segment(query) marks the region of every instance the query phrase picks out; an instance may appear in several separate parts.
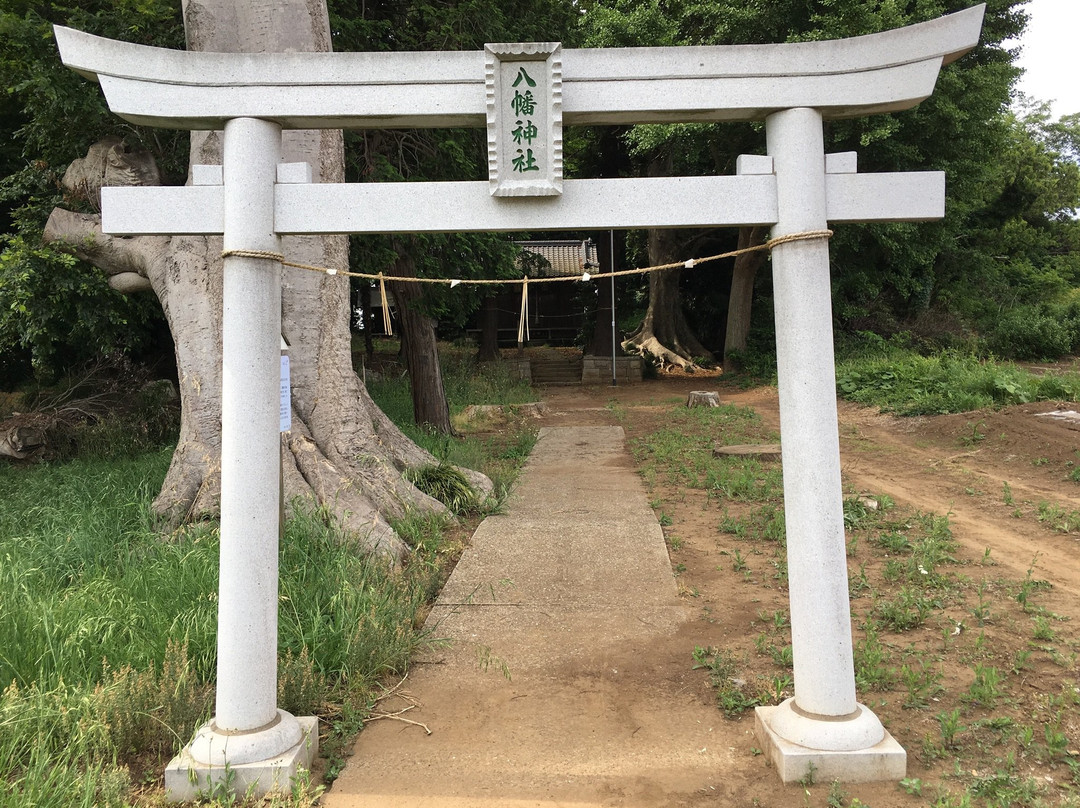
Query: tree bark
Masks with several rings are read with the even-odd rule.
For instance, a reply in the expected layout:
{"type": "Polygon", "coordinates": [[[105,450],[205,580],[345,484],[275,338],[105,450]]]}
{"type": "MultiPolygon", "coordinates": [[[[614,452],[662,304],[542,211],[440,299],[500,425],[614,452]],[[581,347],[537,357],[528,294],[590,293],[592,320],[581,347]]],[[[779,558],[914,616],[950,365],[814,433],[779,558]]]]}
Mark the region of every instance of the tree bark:
{"type": "Polygon", "coordinates": [[[497,296],[493,294],[483,299],[480,321],[481,325],[481,332],[477,357],[477,361],[498,361],[501,357],[498,342],[498,313],[497,296]]]}
{"type": "MultiPolygon", "coordinates": [[[[649,301],[646,316],[639,329],[622,343],[622,348],[629,353],[651,356],[663,367],[675,366],[693,368],[697,359],[714,360],[713,354],[702,345],[687,323],[682,309],[679,288],[681,268],[649,273],[650,288],[649,301]]],[[[648,234],[648,252],[650,265],[654,266],[684,260],[674,230],[649,229],[648,234]]],[[[671,156],[662,154],[653,159],[648,168],[648,176],[669,176],[671,172],[671,156]]]]}
{"type": "MultiPolygon", "coordinates": [[[[679,289],[681,269],[675,268],[649,274],[650,289],[649,302],[645,318],[637,331],[621,344],[623,349],[629,352],[652,356],[663,366],[695,367],[695,359],[713,360],[713,355],[700,342],[687,324],[682,310],[679,289]]],[[[655,265],[670,263],[678,259],[677,242],[671,230],[648,230],[648,249],[650,264],[655,265]]]]}
{"type": "MultiPolygon", "coordinates": [[[[397,304],[401,330],[402,347],[409,376],[415,422],[420,426],[446,435],[453,434],[438,355],[435,321],[420,310],[420,303],[424,293],[420,284],[391,282],[390,286],[397,304]]],[[[394,271],[396,277],[409,278],[416,277],[415,261],[407,251],[399,249],[394,271]]]]}
{"type": "MultiPolygon", "coordinates": [[[[282,435],[284,493],[290,504],[297,498],[324,506],[359,547],[400,562],[409,551],[387,521],[411,512],[443,512],[446,507],[415,488],[401,473],[407,468],[437,463],[433,456],[414,444],[378,409],[351,367],[348,278],[289,268],[282,269],[282,329],[291,349],[293,430],[282,435]]],[[[160,300],[174,338],[182,404],[180,438],[165,481],[153,507],[173,527],[190,520],[217,516],[220,486],[222,246],[220,237],[160,236],[117,238],[101,234],[100,218],[55,209],[45,230],[45,240],[66,243],[74,253],[106,271],[114,288],[126,289],[141,277],[160,300]]],[[[329,51],[330,35],[325,4],[294,0],[269,4],[255,0],[235,4],[221,0],[186,0],[184,10],[189,49],[222,52],[329,51]]],[[[285,131],[283,136],[283,159],[311,163],[316,181],[343,181],[343,143],[340,131],[285,131]]],[[[290,260],[347,270],[347,237],[284,237],[283,250],[290,260]]],[[[220,132],[201,132],[192,134],[191,163],[221,163],[220,132]]],[[[483,475],[462,469],[473,486],[486,494],[492,485],[483,475]]]]}
{"type": "MultiPolygon", "coordinates": [[[[729,297],[727,326],[724,347],[724,359],[723,364],[725,373],[735,372],[740,369],[736,354],[745,351],[750,329],[754,284],[757,272],[764,262],[765,252],[758,251],[737,256],[734,263],[731,288],[729,297]]],[[[739,250],[763,244],[768,230],[765,226],[740,227],[738,245],[739,250]]]]}

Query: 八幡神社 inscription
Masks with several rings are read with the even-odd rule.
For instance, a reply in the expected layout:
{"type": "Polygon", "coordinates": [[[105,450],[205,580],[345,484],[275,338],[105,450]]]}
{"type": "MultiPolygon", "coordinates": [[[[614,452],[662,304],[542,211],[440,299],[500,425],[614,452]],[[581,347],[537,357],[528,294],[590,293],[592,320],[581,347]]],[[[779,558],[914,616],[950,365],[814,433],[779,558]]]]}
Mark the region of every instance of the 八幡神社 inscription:
{"type": "Polygon", "coordinates": [[[560,194],[562,189],[561,84],[561,51],[558,43],[489,44],[485,49],[489,175],[492,196],[543,196],[560,194]]]}

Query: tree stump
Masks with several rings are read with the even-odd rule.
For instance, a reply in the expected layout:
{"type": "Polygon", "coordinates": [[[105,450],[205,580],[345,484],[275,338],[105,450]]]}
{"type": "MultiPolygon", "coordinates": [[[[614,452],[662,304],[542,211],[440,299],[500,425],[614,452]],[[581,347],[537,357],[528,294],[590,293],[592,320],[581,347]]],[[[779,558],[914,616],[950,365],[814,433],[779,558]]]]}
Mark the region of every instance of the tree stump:
{"type": "Polygon", "coordinates": [[[688,396],[686,407],[719,407],[719,399],[718,392],[712,391],[691,391],[688,396]]]}

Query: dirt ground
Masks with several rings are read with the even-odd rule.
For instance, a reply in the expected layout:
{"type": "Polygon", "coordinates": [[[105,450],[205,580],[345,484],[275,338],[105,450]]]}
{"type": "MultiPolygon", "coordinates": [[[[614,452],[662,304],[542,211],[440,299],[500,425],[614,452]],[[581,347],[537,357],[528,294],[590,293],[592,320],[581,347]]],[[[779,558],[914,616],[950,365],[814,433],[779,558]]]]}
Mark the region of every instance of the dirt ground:
{"type": "MultiPolygon", "coordinates": [[[[1046,417],[1042,413],[1080,408],[1067,402],[1049,402],[950,416],[899,418],[841,401],[839,419],[845,496],[890,497],[899,509],[946,516],[959,549],[954,553],[959,591],[916,631],[881,636],[893,666],[933,650],[941,691],[920,709],[906,709],[902,684],[859,694],[909,752],[909,789],[892,784],[852,785],[830,796],[829,784],[781,786],[752,741],[753,710],[734,720],[720,718],[712,728],[736,764],[691,796],[658,801],[654,804],[821,805],[952,805],[967,789],[982,790],[988,804],[1057,804],[1073,795],[1080,733],[1075,682],[1080,579],[1077,526],[1068,518],[1080,505],[1080,424],[1046,417]],[[978,670],[992,666],[1002,674],[1001,698],[980,702],[967,699],[978,670]],[[1038,607],[1025,612],[1016,601],[1024,580],[1038,582],[1038,607]],[[955,738],[943,739],[940,716],[956,709],[960,724],[955,738]],[[1043,615],[1044,637],[1032,633],[1033,611],[1043,615]],[[1030,802],[1014,795],[1030,793],[1030,802]]],[[[777,676],[777,670],[753,643],[767,632],[778,647],[784,643],[784,627],[769,626],[769,616],[787,609],[786,589],[766,573],[764,559],[745,547],[749,569],[737,570],[732,560],[740,540],[717,529],[723,507],[700,491],[657,483],[650,494],[669,539],[669,552],[683,592],[696,615],[668,644],[650,651],[667,656],[643,667],[639,689],[662,687],[678,699],[717,703],[705,670],[693,670],[691,655],[695,647],[731,648],[745,663],[743,678],[777,676]]],[[[769,430],[780,431],[776,388],[739,389],[716,378],[661,379],[613,388],[550,388],[541,392],[551,409],[541,425],[622,424],[630,442],[658,426],[692,389],[719,390],[722,402],[753,408],[769,430]]],[[[853,599],[856,641],[864,636],[859,627],[878,595],[853,599]]],[[[849,575],[884,562],[861,551],[849,561],[849,575]]]]}
{"type": "MultiPolygon", "coordinates": [[[[792,695],[790,660],[782,657],[788,643],[786,579],[780,574],[781,547],[726,531],[721,523],[731,514],[745,516],[752,508],[700,489],[671,484],[661,474],[646,482],[650,502],[664,530],[669,556],[689,618],[673,633],[609,655],[613,676],[572,677],[566,699],[581,700],[583,710],[565,740],[596,751],[586,768],[594,775],[587,791],[570,776],[556,794],[511,801],[514,806],[874,806],[1019,806],[1074,805],[1080,784],[1080,691],[1077,687],[1080,603],[1080,424],[1043,416],[1045,412],[1080,409],[1075,403],[1049,402],[952,416],[899,418],[840,402],[839,423],[845,498],[881,503],[883,520],[849,531],[848,557],[857,662],[877,659],[881,683],[859,687],[859,701],[871,707],[908,753],[908,780],[903,784],[780,784],[753,736],[753,709],[725,717],[708,665],[695,664],[695,649],[723,652],[738,668],[724,671],[720,680],[768,704],[792,695]],[[883,629],[874,614],[917,589],[918,582],[888,577],[911,552],[882,548],[880,534],[918,524],[945,526],[955,544],[923,620],[904,630],[883,629]],[[645,764],[637,728],[653,726],[658,705],[691,755],[659,773],[645,764]],[[619,716],[613,732],[588,719],[596,711],[619,716]],[[702,768],[698,753],[716,762],[702,768]]],[[[698,376],[613,387],[554,387],[537,391],[548,407],[538,426],[621,425],[632,452],[637,440],[666,424],[692,390],[718,390],[722,402],[754,410],[763,442],[779,434],[778,392],[772,387],[742,389],[722,379],[698,376]]],[[[511,730],[516,749],[533,737],[538,758],[554,730],[541,711],[511,730]]],[[[459,807],[509,805],[505,800],[451,799],[432,781],[427,804],[459,807]]],[[[452,714],[461,707],[452,694],[442,705],[426,701],[413,716],[452,714]]],[[[394,745],[417,727],[387,727],[367,740],[394,745]]],[[[469,719],[496,727],[514,703],[495,700],[489,714],[469,719]]],[[[400,777],[425,777],[414,768],[400,777]]]]}

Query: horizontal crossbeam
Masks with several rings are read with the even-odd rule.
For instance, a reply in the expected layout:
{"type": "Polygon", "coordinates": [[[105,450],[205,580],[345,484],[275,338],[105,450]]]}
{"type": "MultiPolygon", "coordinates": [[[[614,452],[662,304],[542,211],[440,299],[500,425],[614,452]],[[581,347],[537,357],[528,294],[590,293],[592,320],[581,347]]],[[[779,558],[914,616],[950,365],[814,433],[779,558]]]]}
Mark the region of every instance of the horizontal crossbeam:
{"type": "MultiPolygon", "coordinates": [[[[271,120],[287,128],[406,128],[486,125],[483,52],[393,53],[267,53],[233,54],[174,51],[109,40],[59,26],[55,33],[64,64],[101,84],[112,112],[134,123],[168,128],[220,129],[229,118],[250,117],[271,120]]],[[[911,108],[931,93],[941,66],[954,60],[978,43],[984,9],[981,5],[928,22],[871,35],[841,40],[760,45],[563,50],[562,88],[564,124],[620,124],[764,119],[772,111],[800,107],[818,108],[825,119],[851,117],[911,108]]]]}
{"type": "MultiPolygon", "coordinates": [[[[574,230],[772,225],[777,222],[776,179],[771,173],[741,176],[567,180],[561,198],[492,198],[488,182],[331,184],[279,184],[275,186],[275,230],[282,234],[468,232],[574,230]]],[[[118,235],[169,234],[222,234],[224,186],[103,187],[103,231],[118,235]]],[[[873,174],[826,174],[828,218],[831,222],[866,221],[927,221],[944,216],[944,172],[906,172],[873,174]]]]}

